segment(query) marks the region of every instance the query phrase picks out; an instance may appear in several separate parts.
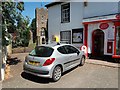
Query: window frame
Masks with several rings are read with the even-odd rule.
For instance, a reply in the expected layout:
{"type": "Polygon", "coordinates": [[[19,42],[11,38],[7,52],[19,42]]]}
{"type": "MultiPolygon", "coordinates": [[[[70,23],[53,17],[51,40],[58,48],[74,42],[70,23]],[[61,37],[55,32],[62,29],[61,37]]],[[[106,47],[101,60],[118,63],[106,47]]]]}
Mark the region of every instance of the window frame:
{"type": "Polygon", "coordinates": [[[80,28],[76,29],[72,29],[72,39],[72,43],[78,44],[79,43],[83,43],[83,28],[80,28]],[[73,39],[74,39],[74,35],[73,37],[74,33],[80,33],[82,35],[81,40],[82,41],[76,41],[76,43],[73,39]]]}
{"type": "Polygon", "coordinates": [[[65,42],[63,43],[71,44],[71,35],[71,30],[66,30],[68,31],[60,31],[60,42],[65,42]],[[69,39],[64,39],[62,35],[64,35],[61,33],[70,33],[70,36],[67,37],[70,37],[69,39]]]}
{"type": "Polygon", "coordinates": [[[61,23],[69,23],[70,21],[70,3],[64,3],[66,4],[62,4],[61,7],[61,23]],[[67,6],[67,8],[64,7],[67,6]],[[68,10],[68,11],[67,12],[67,10],[68,10]],[[64,17],[63,18],[63,16],[64,16],[64,17]]]}
{"type": "Polygon", "coordinates": [[[45,28],[42,27],[40,31],[40,35],[43,36],[45,36],[45,28]]]}

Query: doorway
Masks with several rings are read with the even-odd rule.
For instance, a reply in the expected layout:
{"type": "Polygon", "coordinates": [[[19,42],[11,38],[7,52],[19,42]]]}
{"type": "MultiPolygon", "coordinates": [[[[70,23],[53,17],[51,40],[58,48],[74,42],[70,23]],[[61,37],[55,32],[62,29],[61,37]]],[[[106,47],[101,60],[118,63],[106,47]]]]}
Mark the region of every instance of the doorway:
{"type": "Polygon", "coordinates": [[[92,56],[99,57],[104,55],[104,32],[102,30],[98,29],[96,30],[94,30],[92,34],[92,56]]]}

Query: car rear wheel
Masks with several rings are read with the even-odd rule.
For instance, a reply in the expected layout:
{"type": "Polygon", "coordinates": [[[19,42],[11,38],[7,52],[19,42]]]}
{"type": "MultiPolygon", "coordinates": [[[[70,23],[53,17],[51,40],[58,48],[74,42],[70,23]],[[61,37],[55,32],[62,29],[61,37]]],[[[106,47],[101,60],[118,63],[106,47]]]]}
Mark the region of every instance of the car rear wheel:
{"type": "Polygon", "coordinates": [[[60,66],[56,66],[54,69],[52,78],[54,82],[55,80],[55,82],[58,81],[61,77],[62,71],[60,66]]]}
{"type": "Polygon", "coordinates": [[[81,59],[80,64],[80,66],[83,66],[85,64],[85,60],[84,55],[81,59]]]}

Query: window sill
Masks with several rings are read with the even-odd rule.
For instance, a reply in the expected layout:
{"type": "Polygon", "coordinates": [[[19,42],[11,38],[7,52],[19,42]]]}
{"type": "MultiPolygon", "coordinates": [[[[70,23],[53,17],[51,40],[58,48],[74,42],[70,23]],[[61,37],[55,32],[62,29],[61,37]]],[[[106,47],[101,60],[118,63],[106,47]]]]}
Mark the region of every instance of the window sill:
{"type": "Polygon", "coordinates": [[[67,22],[60,22],[63,23],[70,23],[70,21],[65,21],[67,22]]]}

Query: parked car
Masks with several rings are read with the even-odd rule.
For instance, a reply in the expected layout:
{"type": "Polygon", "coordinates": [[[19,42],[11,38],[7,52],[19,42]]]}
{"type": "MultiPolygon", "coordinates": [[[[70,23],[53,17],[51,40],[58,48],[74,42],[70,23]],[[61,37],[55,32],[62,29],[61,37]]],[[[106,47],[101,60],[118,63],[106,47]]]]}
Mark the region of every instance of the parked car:
{"type": "Polygon", "coordinates": [[[54,82],[55,81],[58,81],[61,77],[62,73],[78,65],[84,65],[85,61],[85,57],[86,58],[83,52],[78,49],[72,45],[68,44],[47,44],[49,45],[37,46],[36,46],[34,50],[33,49],[27,57],[26,55],[25,61],[23,66],[24,72],[32,74],[38,76],[48,78],[52,78],[54,82]]]}

